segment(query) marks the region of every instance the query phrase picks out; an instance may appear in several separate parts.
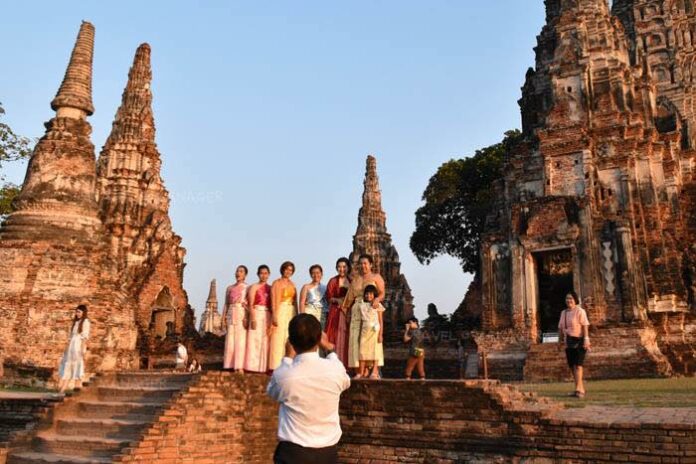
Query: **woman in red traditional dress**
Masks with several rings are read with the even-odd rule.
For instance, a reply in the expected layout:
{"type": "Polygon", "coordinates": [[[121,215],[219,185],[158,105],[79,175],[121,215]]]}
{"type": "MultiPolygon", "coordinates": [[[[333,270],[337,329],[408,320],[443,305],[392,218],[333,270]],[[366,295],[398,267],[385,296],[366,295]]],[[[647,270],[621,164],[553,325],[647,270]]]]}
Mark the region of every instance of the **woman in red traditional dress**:
{"type": "Polygon", "coordinates": [[[338,357],[347,368],[348,360],[348,323],[345,312],[342,308],[342,304],[350,285],[350,280],[349,278],[351,267],[349,260],[344,257],[340,257],[336,263],[336,269],[338,274],[329,280],[327,285],[326,296],[330,306],[326,324],[326,331],[329,342],[335,346],[335,351],[338,357]]]}

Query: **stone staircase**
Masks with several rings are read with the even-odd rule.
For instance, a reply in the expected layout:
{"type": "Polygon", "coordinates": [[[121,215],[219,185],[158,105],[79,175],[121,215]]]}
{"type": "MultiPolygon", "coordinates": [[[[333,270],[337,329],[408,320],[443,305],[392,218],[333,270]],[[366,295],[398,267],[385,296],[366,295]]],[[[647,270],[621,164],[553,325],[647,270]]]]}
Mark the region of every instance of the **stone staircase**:
{"type": "Polygon", "coordinates": [[[78,393],[59,404],[37,426],[32,433],[11,443],[7,464],[41,464],[45,463],[60,464],[111,463],[113,457],[139,438],[148,425],[152,423],[172,397],[186,387],[194,375],[181,373],[144,371],[140,372],[120,372],[101,375],[78,393]]]}

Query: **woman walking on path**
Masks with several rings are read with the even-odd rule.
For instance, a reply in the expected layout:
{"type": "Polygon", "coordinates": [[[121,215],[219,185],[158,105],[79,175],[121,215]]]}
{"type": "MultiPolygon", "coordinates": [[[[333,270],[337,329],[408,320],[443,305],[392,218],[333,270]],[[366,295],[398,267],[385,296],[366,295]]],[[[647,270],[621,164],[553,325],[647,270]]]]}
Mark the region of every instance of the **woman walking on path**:
{"type": "Polygon", "coordinates": [[[237,267],[235,274],[236,283],[227,287],[225,294],[225,300],[223,312],[223,320],[226,325],[226,332],[223,365],[224,369],[231,369],[243,372],[245,359],[246,347],[246,335],[248,327],[248,315],[247,290],[248,286],[245,280],[248,273],[248,267],[241,265],[237,267]]]}
{"type": "Polygon", "coordinates": [[[268,366],[268,370],[275,370],[280,364],[285,353],[285,349],[288,336],[288,328],[290,320],[295,316],[297,305],[297,294],[295,285],[290,278],[291,278],[295,271],[295,265],[289,261],[285,261],[280,268],[281,277],[273,282],[271,289],[272,320],[268,366]]]}
{"type": "Polygon", "coordinates": [[[86,343],[89,337],[90,329],[90,322],[87,316],[88,311],[86,305],[82,304],[76,307],[70,333],[70,339],[62,359],[59,370],[60,383],[59,384],[59,392],[63,394],[72,380],[74,383],[73,388],[81,388],[84,375],[84,358],[86,351],[86,343]]]}
{"type": "Polygon", "coordinates": [[[316,264],[310,267],[309,272],[312,280],[309,284],[305,284],[302,288],[300,294],[300,302],[299,306],[300,312],[310,314],[319,320],[323,328],[326,323],[326,314],[328,307],[326,300],[326,286],[321,283],[323,275],[323,270],[320,265],[316,264]]]}
{"type": "MultiPolygon", "coordinates": [[[[361,318],[360,305],[363,301],[364,290],[368,285],[372,285],[376,287],[378,292],[372,303],[373,308],[378,308],[384,298],[385,292],[385,285],[382,276],[372,271],[373,259],[370,255],[365,254],[360,256],[359,261],[359,274],[352,281],[347,295],[343,305],[344,308],[350,308],[350,315],[348,357],[348,367],[357,370],[359,367],[361,318]]],[[[378,366],[384,366],[383,341],[381,333],[376,348],[376,360],[378,366]]]]}
{"type": "Polygon", "coordinates": [[[559,322],[559,345],[565,341],[565,348],[566,358],[575,382],[575,391],[572,395],[582,399],[585,395],[585,388],[583,378],[583,366],[586,353],[590,348],[589,329],[589,322],[585,310],[579,306],[579,301],[576,293],[572,291],[566,295],[566,303],[567,309],[562,311],[559,322]]]}
{"type": "Polygon", "coordinates": [[[346,317],[346,312],[342,305],[350,286],[350,280],[349,276],[351,271],[350,261],[346,258],[342,257],[337,260],[336,265],[337,275],[331,278],[327,284],[326,297],[329,304],[329,312],[327,318],[325,331],[329,342],[335,346],[335,351],[337,356],[346,367],[348,367],[348,321],[346,317]]]}
{"type": "Polygon", "coordinates": [[[268,266],[264,265],[259,265],[257,272],[259,282],[250,286],[247,293],[247,304],[249,308],[247,339],[244,368],[248,372],[266,373],[269,351],[269,339],[268,335],[270,324],[269,309],[270,311],[270,298],[271,288],[267,282],[270,275],[270,270],[268,266]]]}

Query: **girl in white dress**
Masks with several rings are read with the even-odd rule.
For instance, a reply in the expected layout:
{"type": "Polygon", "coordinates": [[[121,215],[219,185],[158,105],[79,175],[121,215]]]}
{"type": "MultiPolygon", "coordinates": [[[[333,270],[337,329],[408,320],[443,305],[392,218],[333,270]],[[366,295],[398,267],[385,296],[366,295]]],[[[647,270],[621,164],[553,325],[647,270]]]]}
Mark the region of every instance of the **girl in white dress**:
{"type": "Polygon", "coordinates": [[[65,351],[60,365],[59,374],[60,377],[59,390],[62,394],[67,388],[71,381],[75,382],[73,388],[81,388],[84,374],[84,357],[86,350],[86,342],[89,337],[90,327],[90,322],[87,316],[87,306],[82,304],[76,307],[68,345],[65,351]]]}

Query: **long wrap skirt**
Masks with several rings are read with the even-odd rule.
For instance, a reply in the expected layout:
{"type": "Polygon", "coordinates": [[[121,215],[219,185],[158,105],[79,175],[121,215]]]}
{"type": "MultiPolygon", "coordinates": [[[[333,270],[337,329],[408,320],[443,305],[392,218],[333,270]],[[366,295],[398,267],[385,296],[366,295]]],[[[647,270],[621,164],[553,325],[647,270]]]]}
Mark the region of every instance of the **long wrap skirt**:
{"type": "Polygon", "coordinates": [[[256,323],[256,329],[253,331],[250,324],[246,337],[246,350],[244,367],[245,371],[265,373],[268,369],[267,365],[269,349],[269,339],[268,334],[270,323],[270,315],[267,307],[257,305],[251,310],[254,311],[256,323]]]}
{"type": "Polygon", "coordinates": [[[275,317],[277,321],[277,326],[271,326],[270,346],[269,351],[268,370],[274,370],[279,367],[282,360],[285,355],[285,347],[288,337],[288,329],[290,320],[295,316],[295,306],[291,303],[285,302],[281,302],[276,311],[275,317]]]}
{"type": "Polygon", "coordinates": [[[223,364],[224,369],[244,369],[245,365],[245,360],[247,331],[244,327],[243,323],[245,316],[245,309],[242,304],[236,303],[231,306],[231,313],[225,339],[225,346],[223,364]]]}

